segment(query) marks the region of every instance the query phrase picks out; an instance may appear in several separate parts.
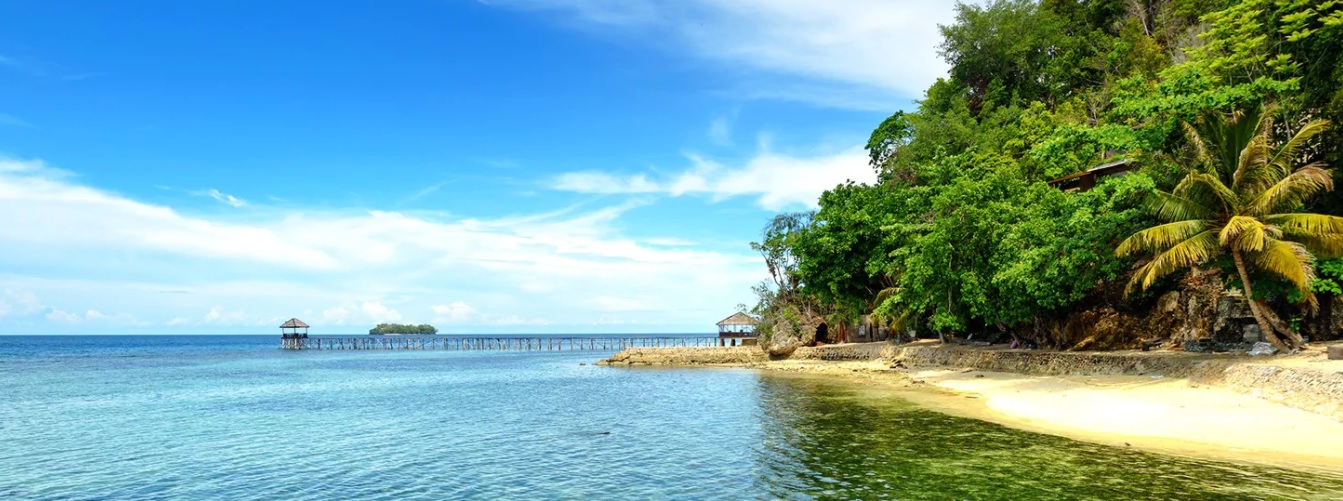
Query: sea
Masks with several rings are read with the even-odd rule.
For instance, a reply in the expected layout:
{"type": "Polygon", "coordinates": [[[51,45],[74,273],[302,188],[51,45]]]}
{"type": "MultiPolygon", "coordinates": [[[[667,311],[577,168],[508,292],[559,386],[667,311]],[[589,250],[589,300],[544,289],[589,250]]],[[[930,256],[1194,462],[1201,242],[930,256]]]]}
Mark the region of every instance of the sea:
{"type": "Polygon", "coordinates": [[[1163,455],[1072,440],[939,413],[898,397],[874,398],[853,385],[821,378],[775,375],[744,369],[659,369],[594,366],[607,352],[286,351],[278,349],[278,336],[14,336],[0,337],[0,500],[166,500],[729,499],[930,499],[1114,500],[1145,499],[1343,499],[1343,475],[1163,455]]]}

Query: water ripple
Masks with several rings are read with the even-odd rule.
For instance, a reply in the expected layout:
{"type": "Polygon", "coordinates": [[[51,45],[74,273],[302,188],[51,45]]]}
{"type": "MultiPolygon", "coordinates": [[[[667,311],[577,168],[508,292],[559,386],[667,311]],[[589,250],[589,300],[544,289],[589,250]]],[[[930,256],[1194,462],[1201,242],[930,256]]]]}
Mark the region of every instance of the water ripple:
{"type": "Polygon", "coordinates": [[[183,344],[162,353],[143,347],[118,347],[117,356],[49,356],[36,349],[22,357],[0,353],[0,373],[7,377],[0,412],[0,498],[129,500],[208,499],[264,500],[561,499],[978,499],[1325,498],[1343,491],[1343,479],[1260,467],[1178,459],[1070,441],[937,414],[897,402],[876,403],[855,398],[844,387],[793,378],[773,378],[742,370],[636,370],[581,366],[592,354],[542,353],[280,353],[269,339],[251,349],[194,350],[183,344]]]}

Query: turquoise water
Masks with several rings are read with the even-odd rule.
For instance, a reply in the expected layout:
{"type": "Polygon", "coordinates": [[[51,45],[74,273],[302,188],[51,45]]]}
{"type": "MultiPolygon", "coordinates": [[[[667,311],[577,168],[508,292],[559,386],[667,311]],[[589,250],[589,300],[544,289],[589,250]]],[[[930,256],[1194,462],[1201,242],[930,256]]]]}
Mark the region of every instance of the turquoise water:
{"type": "Polygon", "coordinates": [[[768,376],[745,370],[638,370],[579,365],[604,355],[590,352],[286,352],[275,349],[275,337],[2,337],[0,345],[0,499],[792,499],[1343,499],[1343,477],[1165,456],[1089,444],[931,412],[897,399],[860,398],[853,388],[816,379],[768,376]]]}

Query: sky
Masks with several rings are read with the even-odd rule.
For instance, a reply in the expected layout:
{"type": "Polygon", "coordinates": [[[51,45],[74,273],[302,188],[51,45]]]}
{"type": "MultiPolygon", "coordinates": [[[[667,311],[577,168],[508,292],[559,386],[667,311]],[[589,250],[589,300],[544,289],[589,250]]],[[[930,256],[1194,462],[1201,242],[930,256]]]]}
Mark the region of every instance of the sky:
{"type": "Polygon", "coordinates": [[[462,0],[230,2],[13,0],[0,3],[0,334],[276,333],[279,323],[296,316],[326,334],[363,332],[378,322],[432,323],[445,333],[586,333],[703,332],[753,299],[750,287],[769,275],[749,244],[777,212],[813,209],[820,193],[841,183],[874,181],[863,147],[872,128],[895,110],[912,109],[924,89],[947,71],[937,52],[938,26],[952,20],[953,2],[925,0],[462,0]]]}

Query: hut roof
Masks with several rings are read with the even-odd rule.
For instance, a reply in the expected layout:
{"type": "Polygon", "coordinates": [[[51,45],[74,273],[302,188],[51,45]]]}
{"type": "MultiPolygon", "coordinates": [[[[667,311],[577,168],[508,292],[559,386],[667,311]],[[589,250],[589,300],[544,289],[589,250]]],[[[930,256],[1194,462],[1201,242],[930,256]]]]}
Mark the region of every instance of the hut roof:
{"type": "Polygon", "coordinates": [[[280,326],[282,328],[307,328],[310,326],[297,318],[292,318],[280,326]]]}
{"type": "Polygon", "coordinates": [[[1133,167],[1128,159],[1122,159],[1111,162],[1091,168],[1085,171],[1065,176],[1048,181],[1049,185],[1057,185],[1075,179],[1088,176],[1104,177],[1130,171],[1133,167]]]}
{"type": "Polygon", "coordinates": [[[754,325],[757,321],[750,316],[742,312],[738,312],[724,319],[716,324],[718,326],[741,325],[754,325]]]}

